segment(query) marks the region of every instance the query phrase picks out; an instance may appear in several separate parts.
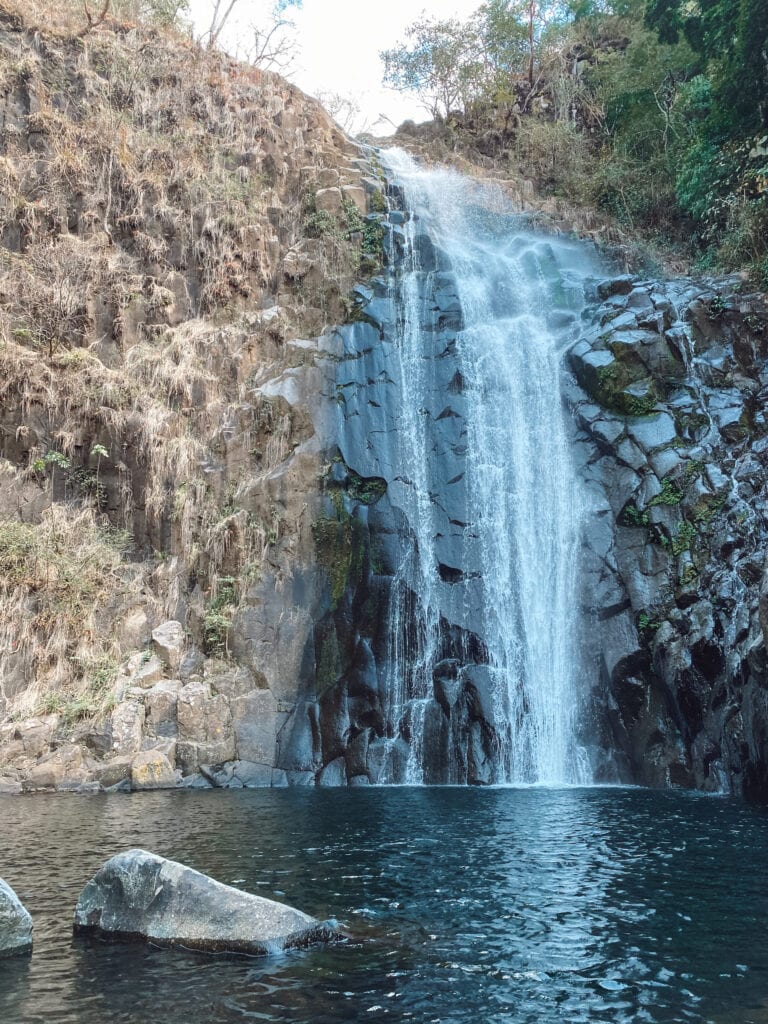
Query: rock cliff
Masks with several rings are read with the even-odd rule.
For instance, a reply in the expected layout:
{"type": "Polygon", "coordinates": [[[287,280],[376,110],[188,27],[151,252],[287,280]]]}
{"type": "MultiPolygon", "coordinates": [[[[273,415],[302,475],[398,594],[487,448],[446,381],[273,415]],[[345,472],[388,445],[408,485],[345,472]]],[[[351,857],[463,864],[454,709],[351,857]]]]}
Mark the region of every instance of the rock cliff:
{"type": "MultiPolygon", "coordinates": [[[[391,393],[404,383],[393,345],[399,328],[382,262],[396,268],[403,257],[403,196],[385,185],[376,157],[347,140],[319,105],[282,80],[169,36],[118,23],[84,37],[35,30],[0,0],[0,574],[0,791],[403,782],[409,750],[393,724],[392,638],[388,620],[399,571],[415,541],[390,451],[404,428],[391,393]]],[[[590,620],[583,667],[590,684],[599,778],[727,791],[768,800],[766,508],[768,310],[740,281],[647,281],[624,276],[597,282],[583,330],[568,356],[578,459],[598,510],[587,524],[581,602],[590,620]]],[[[419,293],[435,338],[434,385],[426,409],[456,507],[442,509],[440,573],[441,647],[420,729],[429,750],[426,782],[492,782],[497,748],[480,626],[450,602],[471,588],[461,478],[461,385],[446,354],[463,318],[447,261],[422,234],[419,293]]]]}
{"type": "Polygon", "coordinates": [[[0,474],[0,770],[5,788],[165,785],[205,763],[248,762],[245,778],[271,779],[276,734],[293,707],[298,676],[313,669],[303,660],[327,574],[316,562],[314,533],[325,454],[315,438],[308,397],[317,391],[311,338],[347,316],[350,285],[379,264],[380,232],[366,211],[383,208],[378,171],[315,102],[275,75],[244,66],[169,34],[115,21],[86,36],[35,29],[13,5],[0,5],[0,474]]]}
{"type": "Polygon", "coordinates": [[[653,785],[675,785],[730,792],[763,801],[768,799],[767,748],[765,567],[768,536],[766,516],[768,311],[764,296],[749,293],[740,278],[724,281],[644,281],[621,277],[598,284],[592,323],[569,354],[570,364],[583,391],[570,396],[581,433],[582,468],[595,492],[598,512],[588,524],[583,599],[595,621],[586,664],[595,682],[595,702],[607,726],[603,744],[617,752],[618,777],[653,785]]]}

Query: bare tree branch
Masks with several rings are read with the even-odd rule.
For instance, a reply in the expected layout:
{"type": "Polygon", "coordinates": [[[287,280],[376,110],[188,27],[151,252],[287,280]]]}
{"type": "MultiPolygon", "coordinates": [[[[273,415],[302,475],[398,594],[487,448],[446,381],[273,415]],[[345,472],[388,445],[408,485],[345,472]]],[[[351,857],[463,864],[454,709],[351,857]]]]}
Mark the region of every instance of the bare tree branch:
{"type": "Polygon", "coordinates": [[[103,6],[100,12],[95,16],[90,11],[87,0],[83,0],[84,11],[87,21],[87,25],[78,33],[78,37],[84,37],[105,21],[111,4],[111,0],[104,0],[103,6]]]}

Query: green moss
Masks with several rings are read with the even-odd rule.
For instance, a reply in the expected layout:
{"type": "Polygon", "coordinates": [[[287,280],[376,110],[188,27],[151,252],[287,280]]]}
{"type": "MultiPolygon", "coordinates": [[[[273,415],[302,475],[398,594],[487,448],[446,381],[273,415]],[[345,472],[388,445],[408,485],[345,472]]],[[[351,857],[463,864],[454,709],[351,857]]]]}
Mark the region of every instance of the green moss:
{"type": "Polygon", "coordinates": [[[616,360],[610,364],[597,368],[597,388],[592,388],[592,396],[604,407],[628,416],[641,416],[651,414],[656,408],[658,397],[653,383],[642,377],[637,368],[627,363],[616,360]],[[634,392],[628,389],[640,384],[645,384],[645,393],[637,393],[639,389],[634,392]]]}
{"type": "Polygon", "coordinates": [[[338,487],[329,492],[336,509],[336,516],[322,516],[313,526],[313,533],[319,563],[325,570],[328,575],[331,595],[331,608],[335,609],[348,587],[357,585],[363,578],[365,546],[365,528],[360,521],[351,517],[344,506],[344,497],[338,487]]]}
{"type": "Polygon", "coordinates": [[[727,499],[727,491],[718,495],[704,496],[693,506],[692,513],[695,522],[707,527],[722,509],[727,499]]]}
{"type": "Polygon", "coordinates": [[[686,483],[691,482],[698,478],[704,470],[704,463],[701,461],[691,459],[686,465],[683,476],[686,483]]]}
{"type": "Polygon", "coordinates": [[[639,509],[635,503],[629,502],[623,509],[618,518],[619,525],[629,527],[648,527],[650,522],[649,515],[647,511],[639,509]]]}
{"type": "Polygon", "coordinates": [[[341,659],[338,640],[335,625],[331,622],[328,628],[318,640],[316,678],[318,694],[321,694],[336,684],[341,674],[341,659]]]}
{"type": "Polygon", "coordinates": [[[366,505],[374,505],[386,492],[388,483],[382,478],[376,477],[364,478],[352,470],[348,470],[347,489],[349,495],[354,500],[366,505]]]}
{"type": "Polygon", "coordinates": [[[216,597],[211,600],[203,620],[203,648],[205,653],[211,657],[222,658],[228,655],[227,639],[232,623],[236,602],[235,578],[231,577],[220,577],[217,582],[217,590],[216,597]]]}
{"type": "Polygon", "coordinates": [[[649,614],[645,612],[641,612],[638,617],[638,630],[641,632],[654,632],[660,628],[661,624],[660,620],[651,618],[649,614]]]}
{"type": "Polygon", "coordinates": [[[683,497],[683,492],[675,481],[670,477],[666,477],[661,481],[662,491],[648,502],[649,507],[654,506],[671,506],[678,505],[681,501],[683,497]]]}
{"type": "Polygon", "coordinates": [[[681,576],[680,581],[681,585],[685,587],[689,586],[697,581],[698,577],[698,571],[693,563],[689,563],[685,568],[681,576]]]}
{"type": "Polygon", "coordinates": [[[670,543],[672,554],[677,556],[686,551],[690,551],[694,540],[697,535],[696,526],[684,520],[680,525],[670,543]]]}

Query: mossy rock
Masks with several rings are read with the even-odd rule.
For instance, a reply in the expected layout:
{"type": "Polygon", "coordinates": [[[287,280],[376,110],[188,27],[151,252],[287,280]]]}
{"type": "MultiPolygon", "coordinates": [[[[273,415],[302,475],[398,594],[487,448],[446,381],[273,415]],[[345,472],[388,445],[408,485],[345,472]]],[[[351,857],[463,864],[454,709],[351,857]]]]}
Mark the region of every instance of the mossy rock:
{"type": "Polygon", "coordinates": [[[363,578],[364,571],[367,533],[365,525],[358,519],[350,516],[343,504],[343,498],[341,503],[336,504],[337,516],[324,516],[317,520],[313,526],[313,534],[319,563],[328,574],[331,596],[331,609],[336,608],[348,587],[359,585],[363,578]]]}
{"type": "Polygon", "coordinates": [[[591,394],[601,406],[627,416],[640,416],[649,415],[655,411],[659,399],[654,382],[648,377],[645,368],[639,363],[616,360],[597,369],[597,386],[591,394]]]}

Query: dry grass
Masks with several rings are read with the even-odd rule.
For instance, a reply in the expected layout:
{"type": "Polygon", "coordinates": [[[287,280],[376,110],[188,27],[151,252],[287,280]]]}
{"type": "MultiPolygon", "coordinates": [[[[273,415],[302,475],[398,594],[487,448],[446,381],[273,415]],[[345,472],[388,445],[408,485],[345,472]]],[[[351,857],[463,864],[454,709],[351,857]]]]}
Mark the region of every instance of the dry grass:
{"type": "Polygon", "coordinates": [[[60,695],[87,706],[96,659],[125,657],[109,627],[123,603],[136,600],[154,621],[170,614],[193,592],[215,602],[222,579],[238,601],[281,537],[281,513],[259,494],[269,473],[290,455],[306,427],[281,403],[259,402],[253,380],[277,375],[286,366],[286,339],[310,336],[338,318],[359,266],[359,250],[341,234],[309,240],[316,269],[302,281],[282,276],[282,258],[296,243],[304,243],[306,196],[316,187],[306,167],[343,166],[357,152],[318,106],[275,76],[202,49],[175,30],[142,23],[139,0],[118,0],[115,16],[87,35],[81,0],[0,0],[0,90],[7,96],[5,130],[0,142],[0,400],[6,429],[0,452],[17,467],[18,479],[52,505],[37,524],[0,518],[0,649],[13,651],[13,663],[0,665],[0,681],[19,667],[30,684],[16,699],[17,711],[55,705],[60,695]],[[130,563],[104,532],[104,517],[132,536],[130,563]],[[264,306],[280,306],[281,315],[271,321],[258,313],[264,306]],[[67,469],[45,462],[49,457],[65,459],[67,469]]]}
{"type": "Polygon", "coordinates": [[[58,692],[65,686],[71,695],[89,687],[94,667],[118,652],[111,635],[115,609],[142,594],[142,572],[122,560],[129,539],[89,510],[54,504],[36,526],[13,519],[0,519],[0,649],[16,673],[20,670],[32,681],[13,705],[16,713],[33,712],[50,692],[58,692]]]}

